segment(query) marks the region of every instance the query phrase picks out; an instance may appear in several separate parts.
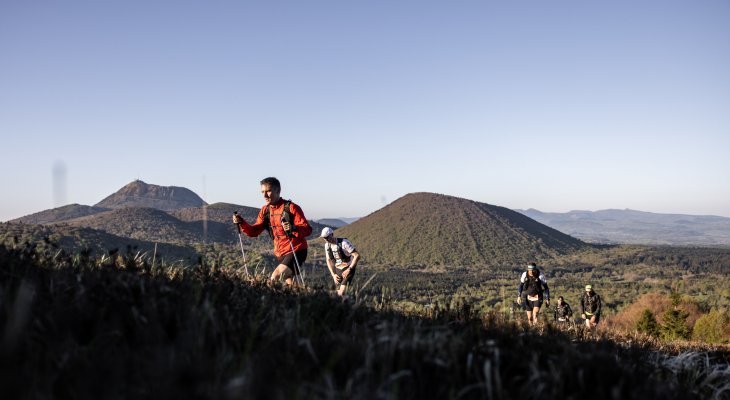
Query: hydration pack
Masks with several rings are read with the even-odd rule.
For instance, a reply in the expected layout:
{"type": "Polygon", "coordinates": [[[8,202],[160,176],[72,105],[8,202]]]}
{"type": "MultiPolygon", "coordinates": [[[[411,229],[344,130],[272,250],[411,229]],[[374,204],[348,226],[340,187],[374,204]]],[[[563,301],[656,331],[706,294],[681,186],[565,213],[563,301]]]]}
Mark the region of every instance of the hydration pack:
{"type": "MultiPolygon", "coordinates": [[[[293,228],[293,216],[291,212],[291,200],[285,200],[280,222],[280,223],[289,222],[293,228]]],[[[264,213],[263,220],[265,227],[269,234],[272,239],[274,238],[273,230],[270,219],[271,215],[271,204],[266,209],[264,213]]],[[[285,231],[286,236],[291,236],[291,230],[289,231],[285,231]]]]}
{"type": "Polygon", "coordinates": [[[537,269],[533,276],[526,274],[524,283],[523,284],[523,292],[531,296],[540,295],[544,292],[543,284],[539,277],[540,277],[540,273],[537,269]]]}
{"type": "Polygon", "coordinates": [[[562,304],[558,305],[557,304],[556,310],[557,316],[560,318],[564,318],[569,317],[572,315],[572,311],[570,307],[567,303],[563,302],[562,304]]]}
{"type": "Polygon", "coordinates": [[[587,293],[585,294],[584,295],[584,304],[587,310],[587,311],[592,313],[596,311],[597,309],[597,304],[599,300],[599,298],[597,294],[595,294],[591,295],[587,293]]]}
{"type": "Polygon", "coordinates": [[[337,238],[336,248],[337,250],[337,254],[333,253],[332,247],[335,246],[328,242],[327,253],[330,259],[334,259],[336,262],[336,264],[345,263],[349,263],[351,259],[351,256],[346,255],[341,246],[343,241],[346,238],[337,238]]]}

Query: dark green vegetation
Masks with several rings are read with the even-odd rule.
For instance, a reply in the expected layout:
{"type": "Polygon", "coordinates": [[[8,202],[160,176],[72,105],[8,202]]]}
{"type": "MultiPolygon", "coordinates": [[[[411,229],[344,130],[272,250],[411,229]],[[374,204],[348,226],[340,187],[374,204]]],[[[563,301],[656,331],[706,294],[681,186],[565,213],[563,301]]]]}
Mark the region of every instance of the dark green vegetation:
{"type": "Polygon", "coordinates": [[[730,218],[714,216],[705,216],[653,213],[630,210],[573,211],[565,213],[546,213],[532,209],[518,211],[539,222],[587,242],[656,245],[730,246],[730,218]]]}
{"type": "MultiPolygon", "coordinates": [[[[667,307],[658,307],[656,317],[660,319],[669,307],[671,291],[678,291],[692,308],[688,308],[694,316],[687,321],[690,330],[698,317],[714,310],[730,310],[730,286],[727,275],[730,270],[730,250],[718,249],[622,246],[582,251],[537,263],[548,278],[552,299],[562,296],[576,310],[585,285],[592,284],[603,300],[603,323],[628,332],[635,332],[635,323],[644,308],[639,308],[629,321],[614,326],[613,321],[618,318],[620,313],[643,295],[654,292],[661,293],[661,300],[651,300],[652,304],[666,303],[667,307]]],[[[515,264],[495,267],[481,266],[456,267],[436,266],[405,266],[364,264],[363,275],[377,274],[369,286],[380,287],[399,309],[416,312],[425,312],[433,306],[468,304],[479,313],[497,312],[522,318],[524,313],[515,305],[519,276],[525,269],[525,265],[515,264]]],[[[543,318],[548,319],[548,313],[543,313],[543,318]]]]}
{"type": "Polygon", "coordinates": [[[720,399],[728,395],[728,350],[657,348],[651,342],[587,337],[579,330],[573,336],[547,328],[544,332],[525,330],[494,313],[478,314],[464,304],[460,307],[438,306],[428,316],[397,312],[384,294],[361,299],[359,306],[345,305],[320,291],[300,292],[267,287],[256,281],[242,279],[240,269],[219,269],[204,265],[188,269],[152,267],[145,258],[122,257],[115,260],[59,255],[20,246],[10,250],[0,245],[0,329],[3,339],[0,349],[0,384],[4,398],[98,399],[103,398],[259,398],[263,399],[332,398],[372,399],[381,398],[617,399],[720,399]]]}
{"type": "Polygon", "coordinates": [[[96,214],[109,210],[108,209],[99,207],[75,204],[72,204],[52,209],[43,211],[13,220],[12,222],[15,222],[27,224],[47,224],[65,221],[96,214]]]}
{"type": "Polygon", "coordinates": [[[503,265],[513,263],[525,264],[529,261],[556,257],[589,248],[587,244],[539,223],[519,213],[505,208],[455,197],[430,193],[416,193],[406,195],[387,206],[349,225],[337,230],[336,236],[350,238],[372,262],[403,265],[503,265]]]}
{"type": "Polygon", "coordinates": [[[195,265],[200,257],[196,249],[187,246],[164,243],[157,244],[157,254],[154,253],[155,243],[118,236],[94,229],[61,225],[35,225],[12,223],[0,223],[0,245],[17,246],[29,246],[44,251],[52,251],[60,256],[72,254],[84,253],[91,257],[97,257],[130,253],[135,255],[139,253],[150,257],[156,256],[158,262],[169,264],[188,265],[195,265]]]}

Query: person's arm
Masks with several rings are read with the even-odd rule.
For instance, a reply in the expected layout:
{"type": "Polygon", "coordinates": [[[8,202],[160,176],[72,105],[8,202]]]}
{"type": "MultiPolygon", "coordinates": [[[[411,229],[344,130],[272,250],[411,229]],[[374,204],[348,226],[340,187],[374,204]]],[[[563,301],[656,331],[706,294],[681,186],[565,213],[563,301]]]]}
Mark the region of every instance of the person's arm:
{"type": "Polygon", "coordinates": [[[545,299],[549,306],[550,298],[550,294],[548,285],[547,280],[545,276],[541,274],[540,279],[542,282],[544,289],[544,293],[545,299]]]}
{"type": "Polygon", "coordinates": [[[354,251],[350,253],[352,257],[350,264],[349,263],[348,268],[343,271],[342,275],[342,279],[348,279],[355,271],[356,266],[359,259],[360,259],[360,254],[356,251],[354,251]]]}
{"type": "Polygon", "coordinates": [[[291,203],[290,205],[290,209],[293,219],[292,235],[299,238],[304,239],[310,235],[313,230],[306,218],[302,210],[297,204],[291,203]]]}
{"type": "Polygon", "coordinates": [[[239,215],[234,215],[234,223],[236,223],[239,230],[245,234],[250,237],[255,237],[259,235],[266,229],[266,225],[264,221],[264,215],[266,207],[263,207],[260,211],[254,224],[249,224],[239,215]]]}
{"type": "Polygon", "coordinates": [[[349,268],[353,270],[355,269],[360,259],[360,257],[359,252],[355,251],[354,250],[351,254],[352,258],[349,268]]]}
{"type": "Polygon", "coordinates": [[[600,315],[602,306],[602,302],[600,296],[601,295],[596,295],[597,299],[597,308],[595,313],[596,315],[600,315]]]}
{"type": "Polygon", "coordinates": [[[344,251],[349,254],[351,258],[348,267],[353,270],[355,269],[359,261],[360,256],[355,247],[347,238],[343,238],[341,242],[341,246],[344,251]]]}
{"type": "Polygon", "coordinates": [[[580,304],[581,306],[581,313],[584,318],[585,318],[585,296],[584,294],[581,298],[580,304]]]}
{"type": "Polygon", "coordinates": [[[523,278],[520,278],[520,282],[518,286],[518,297],[517,302],[520,303],[521,303],[522,299],[522,294],[524,283],[522,279],[523,278]]]}

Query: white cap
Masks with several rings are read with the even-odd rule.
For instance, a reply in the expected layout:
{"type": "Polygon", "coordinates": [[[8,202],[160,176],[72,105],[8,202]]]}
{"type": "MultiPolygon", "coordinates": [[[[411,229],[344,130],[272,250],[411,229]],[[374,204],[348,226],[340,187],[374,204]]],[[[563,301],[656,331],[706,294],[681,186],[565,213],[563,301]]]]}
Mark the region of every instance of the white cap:
{"type": "Polygon", "coordinates": [[[329,227],[324,227],[320,235],[320,237],[324,238],[329,236],[334,234],[332,233],[334,233],[333,229],[329,227]]]}

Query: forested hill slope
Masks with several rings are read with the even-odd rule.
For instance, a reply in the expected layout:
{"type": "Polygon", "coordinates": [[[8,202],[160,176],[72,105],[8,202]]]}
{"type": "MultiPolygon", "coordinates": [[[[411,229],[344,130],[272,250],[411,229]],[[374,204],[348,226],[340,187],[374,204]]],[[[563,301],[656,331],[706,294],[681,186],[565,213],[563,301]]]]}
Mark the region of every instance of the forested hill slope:
{"type": "Polygon", "coordinates": [[[506,208],[450,196],[431,193],[413,193],[404,196],[385,207],[355,222],[336,231],[336,236],[350,238],[366,259],[372,262],[404,265],[415,264],[469,265],[498,265],[523,264],[532,260],[538,261],[587,248],[588,244],[535,221],[519,213],[506,208]]]}
{"type": "Polygon", "coordinates": [[[110,210],[106,208],[76,204],[68,205],[52,209],[45,210],[9,221],[27,224],[47,224],[64,221],[96,214],[110,210]]]}

